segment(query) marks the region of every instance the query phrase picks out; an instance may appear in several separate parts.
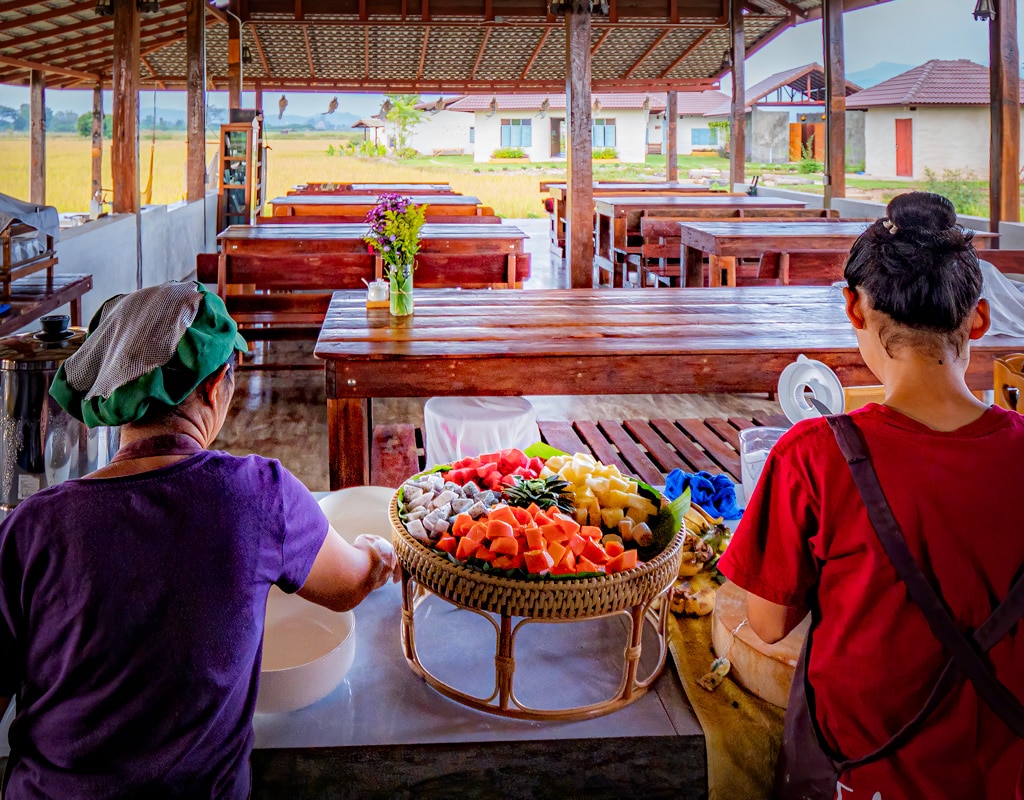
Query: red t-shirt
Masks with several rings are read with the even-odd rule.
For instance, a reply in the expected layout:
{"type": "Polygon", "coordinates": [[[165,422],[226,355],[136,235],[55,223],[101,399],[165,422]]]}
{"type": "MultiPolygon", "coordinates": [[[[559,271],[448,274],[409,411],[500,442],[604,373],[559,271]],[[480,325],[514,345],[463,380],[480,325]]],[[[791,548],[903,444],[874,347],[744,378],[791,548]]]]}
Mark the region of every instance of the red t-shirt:
{"type": "MultiPolygon", "coordinates": [[[[816,696],[818,721],[829,743],[850,758],[876,750],[920,710],[947,659],[877,539],[843,456],[825,419],[800,422],[775,445],[720,568],[736,584],[771,602],[786,605],[806,604],[814,596],[822,613],[808,661],[808,675],[816,696]]],[[[863,433],[882,487],[909,547],[925,574],[935,578],[941,595],[966,633],[980,625],[1008,592],[1024,561],[1024,416],[993,406],[978,420],[953,432],[937,432],[885,406],[872,404],[850,415],[863,433]]],[[[955,689],[911,740],[886,760],[855,769],[841,778],[845,800],[894,800],[901,798],[1024,798],[1024,745],[980,699],[968,682],[955,689]]],[[[989,652],[998,678],[1024,701],[1024,625],[1019,625],[989,652]]]]}

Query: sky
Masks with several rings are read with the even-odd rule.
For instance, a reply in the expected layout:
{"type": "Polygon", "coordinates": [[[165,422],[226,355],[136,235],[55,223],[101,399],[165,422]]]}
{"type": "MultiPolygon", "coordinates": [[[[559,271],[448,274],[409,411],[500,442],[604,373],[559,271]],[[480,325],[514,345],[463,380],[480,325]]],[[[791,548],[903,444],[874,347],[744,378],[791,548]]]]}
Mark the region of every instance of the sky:
{"type": "MultiPolygon", "coordinates": [[[[917,66],[930,59],[968,59],[988,65],[988,24],[973,20],[974,0],[893,0],[887,3],[847,13],[845,17],[846,68],[848,73],[864,70],[880,62],[892,62],[917,66]]],[[[776,72],[822,60],[821,22],[809,22],[786,31],[748,59],[746,81],[749,86],[776,72]]],[[[91,91],[55,91],[47,92],[47,105],[55,111],[70,110],[83,113],[91,109],[91,91]]],[[[334,93],[288,93],[288,114],[311,115],[323,112],[334,93]]],[[[383,96],[366,94],[339,94],[339,109],[364,118],[378,112],[383,96]]],[[[28,88],[0,86],[0,105],[17,106],[28,102],[28,88]]],[[[157,96],[158,107],[185,109],[185,92],[165,92],[157,96]]],[[[227,92],[210,93],[208,103],[222,107],[227,105],[227,92]]],[[[152,92],[142,94],[140,109],[143,116],[152,108],[152,92]]],[[[1024,15],[1019,15],[1018,36],[1024,44],[1024,15]]],[[[264,95],[267,106],[276,107],[276,93],[264,95]]],[[[727,75],[722,82],[722,92],[731,92],[731,79],[727,75]]],[[[251,92],[243,95],[243,104],[253,102],[251,92]]],[[[110,92],[105,92],[105,105],[110,109],[110,92]]]]}

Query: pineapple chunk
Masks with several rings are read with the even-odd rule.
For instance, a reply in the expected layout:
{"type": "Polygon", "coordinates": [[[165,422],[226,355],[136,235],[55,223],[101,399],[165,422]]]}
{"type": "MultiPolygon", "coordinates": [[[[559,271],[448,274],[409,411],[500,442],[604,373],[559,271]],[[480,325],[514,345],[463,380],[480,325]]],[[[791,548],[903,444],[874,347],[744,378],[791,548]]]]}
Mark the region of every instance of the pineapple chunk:
{"type": "Polygon", "coordinates": [[[552,476],[558,474],[550,468],[546,464],[539,473],[539,477],[545,479],[552,476]]]}
{"type": "Polygon", "coordinates": [[[633,480],[629,480],[628,485],[627,492],[631,494],[639,494],[639,485],[637,481],[633,480]]]}
{"type": "Polygon", "coordinates": [[[632,538],[631,534],[635,521],[626,515],[618,524],[618,531],[623,540],[631,540],[632,538]]]}
{"type": "Polygon", "coordinates": [[[559,473],[562,478],[571,484],[575,484],[579,479],[579,474],[574,463],[571,461],[560,468],[559,473]]]}
{"type": "Polygon", "coordinates": [[[627,495],[626,506],[642,511],[649,516],[657,513],[658,509],[653,503],[646,498],[638,494],[634,495],[627,495]]]}
{"type": "Polygon", "coordinates": [[[626,492],[630,490],[628,481],[621,477],[621,474],[608,476],[608,481],[609,489],[626,492]]]}
{"type": "Polygon", "coordinates": [[[630,507],[625,510],[627,519],[631,520],[635,525],[646,521],[648,516],[645,512],[639,509],[630,507]]]}
{"type": "Polygon", "coordinates": [[[590,476],[586,480],[586,484],[596,497],[601,497],[607,494],[609,490],[609,479],[607,478],[590,476]]]}
{"type": "Polygon", "coordinates": [[[572,460],[578,463],[583,463],[593,467],[597,465],[597,461],[590,453],[577,453],[572,456],[572,460]]]}
{"type": "Polygon", "coordinates": [[[553,473],[557,473],[564,466],[569,457],[557,455],[550,458],[545,462],[545,466],[550,469],[553,473]]]}
{"type": "Polygon", "coordinates": [[[631,496],[624,492],[616,490],[610,490],[608,493],[607,501],[606,505],[615,508],[623,508],[628,506],[631,496]]]}
{"type": "Polygon", "coordinates": [[[605,508],[600,512],[601,520],[606,527],[613,530],[618,529],[620,523],[624,517],[624,513],[622,508],[605,508]]]}
{"type": "Polygon", "coordinates": [[[574,510],[574,516],[577,523],[581,525],[585,525],[588,524],[588,512],[586,508],[576,507],[574,510]]]}

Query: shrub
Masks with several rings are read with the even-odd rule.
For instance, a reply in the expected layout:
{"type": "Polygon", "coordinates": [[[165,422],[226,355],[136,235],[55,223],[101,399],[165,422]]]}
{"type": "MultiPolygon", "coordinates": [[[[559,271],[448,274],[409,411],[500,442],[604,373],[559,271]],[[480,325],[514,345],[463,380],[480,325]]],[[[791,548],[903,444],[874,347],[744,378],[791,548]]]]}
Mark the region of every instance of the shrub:
{"type": "Polygon", "coordinates": [[[397,158],[402,159],[409,159],[417,156],[418,152],[413,148],[405,147],[395,148],[394,153],[397,158]]]}
{"type": "Polygon", "coordinates": [[[525,153],[522,148],[516,147],[504,147],[494,150],[491,155],[491,158],[498,159],[519,159],[525,157],[525,153]]]}
{"type": "Polygon", "coordinates": [[[327,156],[331,156],[335,155],[335,149],[333,144],[330,144],[327,149],[327,156]]]}
{"type": "Polygon", "coordinates": [[[926,168],[923,188],[927,191],[943,195],[952,202],[958,214],[977,216],[987,216],[988,212],[984,182],[979,181],[975,173],[966,169],[961,170],[949,169],[943,171],[939,177],[931,168],[926,168]]]}
{"type": "Polygon", "coordinates": [[[814,141],[813,133],[802,147],[802,158],[798,166],[798,172],[802,174],[811,174],[823,171],[823,164],[814,158],[814,149],[813,145],[814,141]]]}
{"type": "Polygon", "coordinates": [[[618,157],[616,149],[612,147],[606,147],[602,148],[597,148],[593,150],[592,157],[594,160],[609,159],[614,159],[618,157]]]}

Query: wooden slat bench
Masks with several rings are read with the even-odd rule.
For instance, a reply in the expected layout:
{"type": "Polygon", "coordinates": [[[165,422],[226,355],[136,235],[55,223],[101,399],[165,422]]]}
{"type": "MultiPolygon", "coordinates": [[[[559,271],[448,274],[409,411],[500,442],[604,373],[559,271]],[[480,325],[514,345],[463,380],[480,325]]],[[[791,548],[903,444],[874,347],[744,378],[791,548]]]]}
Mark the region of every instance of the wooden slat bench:
{"type": "MultiPolygon", "coordinates": [[[[366,217],[338,215],[298,215],[294,216],[260,216],[256,218],[256,225],[262,225],[271,224],[275,225],[286,224],[311,225],[316,224],[345,224],[362,223],[366,217]]],[[[425,224],[501,224],[502,219],[493,213],[493,207],[483,207],[487,214],[475,215],[463,215],[429,214],[425,216],[425,224]]]]}
{"type": "MultiPolygon", "coordinates": [[[[740,484],[739,431],[758,426],[790,426],[783,415],[760,415],[752,418],[742,417],[669,420],[665,419],[613,421],[543,421],[538,423],[543,441],[558,449],[571,453],[589,453],[604,463],[616,465],[623,473],[636,476],[652,485],[663,485],[667,474],[677,468],[687,472],[704,471],[727,474],[734,483],[740,484]]],[[[424,469],[426,465],[423,432],[410,423],[378,425],[373,430],[371,457],[371,484],[397,487],[408,477],[424,469]]]]}

